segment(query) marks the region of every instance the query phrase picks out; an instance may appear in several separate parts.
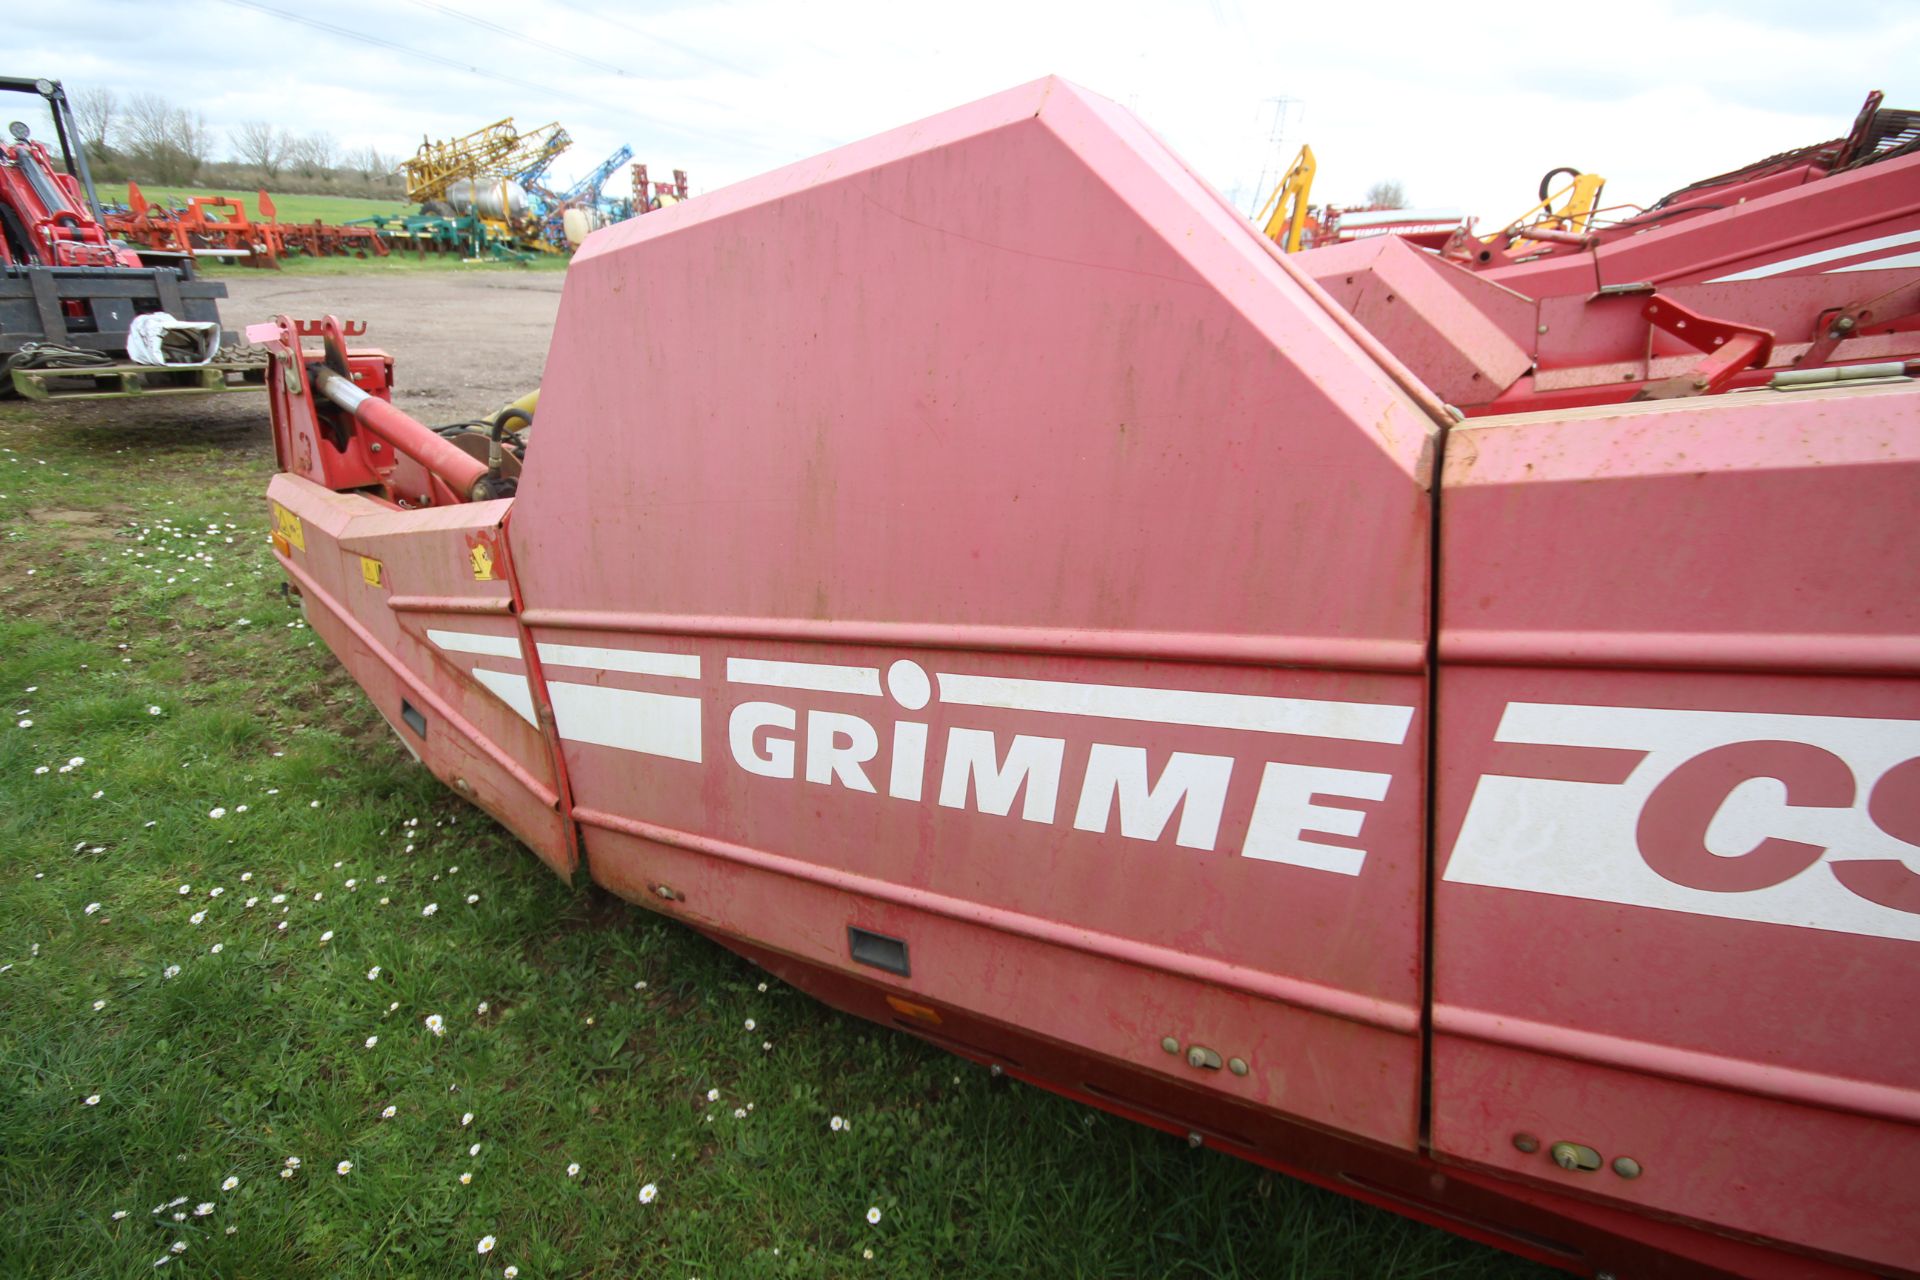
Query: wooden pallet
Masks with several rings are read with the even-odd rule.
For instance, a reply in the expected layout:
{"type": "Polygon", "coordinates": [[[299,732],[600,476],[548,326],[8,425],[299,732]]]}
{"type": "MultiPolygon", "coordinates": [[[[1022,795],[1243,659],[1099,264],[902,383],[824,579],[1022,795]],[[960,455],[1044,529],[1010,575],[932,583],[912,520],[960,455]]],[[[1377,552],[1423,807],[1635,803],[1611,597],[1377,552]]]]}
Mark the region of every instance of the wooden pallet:
{"type": "Polygon", "coordinates": [[[256,361],[215,362],[202,367],[178,368],[122,364],[84,368],[44,368],[16,369],[11,373],[13,390],[26,399],[46,401],[193,395],[264,388],[265,365],[256,361]]]}

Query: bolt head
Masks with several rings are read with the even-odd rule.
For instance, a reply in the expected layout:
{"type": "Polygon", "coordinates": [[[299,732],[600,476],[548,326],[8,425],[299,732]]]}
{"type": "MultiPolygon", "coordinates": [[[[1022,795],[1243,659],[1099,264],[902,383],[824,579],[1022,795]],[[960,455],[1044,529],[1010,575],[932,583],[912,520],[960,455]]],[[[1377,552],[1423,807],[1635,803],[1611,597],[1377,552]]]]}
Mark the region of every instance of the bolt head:
{"type": "Polygon", "coordinates": [[[1536,1136],[1529,1133],[1521,1132],[1513,1135],[1512,1140],[1513,1146],[1522,1153],[1529,1154],[1535,1153],[1539,1150],[1540,1142],[1536,1136]]]}
{"type": "Polygon", "coordinates": [[[1228,1065],[1231,1072],[1237,1076],[1246,1076],[1249,1072],[1249,1066],[1245,1060],[1238,1057],[1230,1058],[1228,1065]]]}
{"type": "Polygon", "coordinates": [[[1612,1166],[1615,1173],[1624,1179],[1634,1179],[1639,1177],[1643,1171],[1642,1167],[1638,1161],[1631,1157],[1621,1156],[1614,1159],[1612,1166]]]}
{"type": "Polygon", "coordinates": [[[1165,1052],[1172,1054],[1177,1054],[1180,1049],[1180,1045],[1177,1039],[1172,1036],[1167,1036],[1162,1039],[1161,1046],[1165,1052]]]}
{"type": "Polygon", "coordinates": [[[1559,1167],[1570,1171],[1578,1167],[1578,1153],[1573,1144],[1565,1142],[1556,1142],[1550,1149],[1550,1156],[1559,1167]]]}

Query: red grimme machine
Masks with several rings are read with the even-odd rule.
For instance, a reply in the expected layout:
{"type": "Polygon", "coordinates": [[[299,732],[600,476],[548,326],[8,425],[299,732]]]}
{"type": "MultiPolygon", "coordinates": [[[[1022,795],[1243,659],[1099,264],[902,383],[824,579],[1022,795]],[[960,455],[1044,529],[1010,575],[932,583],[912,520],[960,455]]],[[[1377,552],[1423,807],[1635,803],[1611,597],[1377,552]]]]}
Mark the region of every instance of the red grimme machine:
{"type": "Polygon", "coordinates": [[[391,361],[336,321],[264,325],[280,471],[268,488],[276,555],[317,631],[417,757],[551,865],[682,921],[831,1004],[1088,1104],[1585,1276],[1920,1276],[1920,405],[1908,241],[1920,243],[1920,155],[1891,156],[1499,275],[1386,238],[1283,256],[1122,107],[1049,78],[594,233],[570,269],[531,432],[523,408],[449,440],[389,404],[391,361]],[[1634,256],[1684,229],[1690,261],[1634,256]]]}

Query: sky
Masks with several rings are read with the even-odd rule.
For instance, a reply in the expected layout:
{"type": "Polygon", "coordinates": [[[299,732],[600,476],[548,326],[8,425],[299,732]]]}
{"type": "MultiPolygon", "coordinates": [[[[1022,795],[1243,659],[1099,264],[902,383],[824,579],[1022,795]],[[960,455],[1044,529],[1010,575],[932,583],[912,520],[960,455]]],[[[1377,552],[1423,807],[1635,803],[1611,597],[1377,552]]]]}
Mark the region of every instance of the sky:
{"type": "Polygon", "coordinates": [[[1889,105],[1920,108],[1920,0],[1630,0],[1466,6],[1449,0],[1261,0],[868,2],[864,0],[332,0],[324,6],[290,0],[19,0],[6,18],[6,74],[59,78],[71,88],[160,93],[202,113],[218,138],[244,120],[263,119],[296,132],[329,131],[349,150],[373,144],[392,157],[511,115],[523,129],[558,119],[577,140],[553,171],[564,180],[585,172],[623,142],[659,176],[685,168],[697,194],[1052,73],[1128,106],[1243,212],[1251,212],[1304,141],[1316,151],[1315,203],[1357,204],[1372,183],[1397,180],[1414,206],[1461,209],[1496,227],[1527,210],[1544,172],[1564,164],[1607,176],[1606,203],[1650,203],[1671,189],[1772,153],[1842,135],[1869,89],[1885,89],[1889,105]]]}

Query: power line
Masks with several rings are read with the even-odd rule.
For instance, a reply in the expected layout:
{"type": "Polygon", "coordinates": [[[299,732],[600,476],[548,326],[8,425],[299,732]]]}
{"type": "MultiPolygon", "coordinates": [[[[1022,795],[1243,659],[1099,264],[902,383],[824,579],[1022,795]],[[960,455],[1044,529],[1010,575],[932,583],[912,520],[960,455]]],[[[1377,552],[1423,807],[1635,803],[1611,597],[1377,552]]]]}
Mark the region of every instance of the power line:
{"type": "MultiPolygon", "coordinates": [[[[596,99],[548,84],[542,84],[479,67],[365,32],[343,27],[304,15],[277,9],[256,0],[225,0],[228,3],[364,44],[377,46],[450,68],[543,94],[566,98],[604,113],[608,104],[604,99],[596,99]]],[[[702,134],[679,124],[628,109],[621,112],[627,117],[669,134],[691,139],[701,138],[702,134]]],[[[733,138],[749,145],[759,145],[739,135],[708,130],[707,135],[733,138]]]]}
{"type": "Polygon", "coordinates": [[[515,40],[536,46],[568,58],[587,66],[626,78],[633,78],[630,73],[622,68],[580,54],[566,48],[514,30],[433,0],[412,0],[421,7],[430,9],[515,40]]]}
{"type": "Polygon", "coordinates": [[[232,4],[362,43],[379,46],[457,70],[464,71],[499,82],[543,93],[556,94],[596,106],[603,104],[567,91],[492,71],[419,49],[364,32],[339,26],[317,19],[273,8],[256,0],[226,0],[232,4]]]}
{"type": "Polygon", "coordinates": [[[711,64],[717,67],[743,75],[751,74],[741,67],[702,50],[638,28],[606,14],[598,12],[572,0],[552,0],[560,6],[639,36],[691,57],[711,64]]]}

